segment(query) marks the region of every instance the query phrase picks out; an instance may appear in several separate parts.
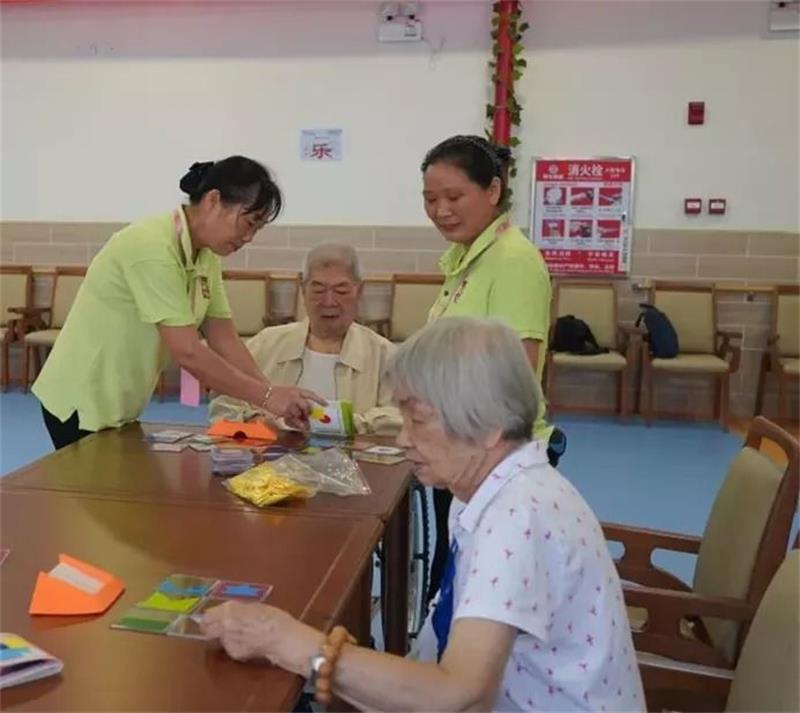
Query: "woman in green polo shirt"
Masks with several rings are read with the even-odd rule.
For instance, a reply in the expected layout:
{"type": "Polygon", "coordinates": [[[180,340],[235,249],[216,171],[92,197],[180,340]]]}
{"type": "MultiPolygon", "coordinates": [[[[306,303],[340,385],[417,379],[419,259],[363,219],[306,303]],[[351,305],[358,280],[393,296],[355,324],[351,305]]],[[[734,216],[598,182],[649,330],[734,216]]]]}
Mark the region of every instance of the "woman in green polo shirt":
{"type": "MultiPolygon", "coordinates": [[[[445,279],[442,289],[430,312],[429,321],[445,316],[495,317],[503,320],[518,333],[532,368],[541,382],[549,331],[551,294],[550,275],[538,248],[511,223],[508,214],[508,190],[505,180],[505,165],[510,155],[507,149],[494,146],[479,136],[459,135],[447,139],[430,150],[422,163],[424,207],[428,216],[446,240],[452,243],[439,261],[445,279]]],[[[449,548],[447,533],[449,508],[452,497],[448,491],[434,490],[437,534],[429,597],[433,596],[439,588],[449,548]]],[[[547,443],[550,462],[554,467],[566,448],[566,436],[545,421],[545,401],[541,399],[533,437],[547,443]]]]}
{"type": "Polygon", "coordinates": [[[310,400],[324,402],[308,390],[269,384],[236,333],[222,282],[220,256],[230,255],[252,240],[256,232],[277,217],[283,204],[280,190],[265,167],[250,159],[236,155],[220,161],[194,164],[180,182],[180,189],[189,196],[189,205],[133,223],[112,236],[92,261],[57,341],[32,389],[41,403],[45,424],[57,450],[97,430],[116,427],[136,419],[149,401],[161,373],[170,358],[214,391],[241,399],[299,426],[306,421],[310,400]]]}

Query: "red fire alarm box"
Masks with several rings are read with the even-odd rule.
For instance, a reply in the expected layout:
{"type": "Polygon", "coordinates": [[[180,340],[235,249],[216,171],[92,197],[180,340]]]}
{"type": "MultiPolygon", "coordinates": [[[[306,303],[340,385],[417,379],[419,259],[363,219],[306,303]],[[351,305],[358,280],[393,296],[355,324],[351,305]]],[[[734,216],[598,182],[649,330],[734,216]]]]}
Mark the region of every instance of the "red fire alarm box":
{"type": "Polygon", "coordinates": [[[688,103],[688,125],[703,125],[705,116],[705,106],[704,102],[693,101],[688,103]]]}
{"type": "Polygon", "coordinates": [[[726,213],[726,199],[720,198],[713,198],[709,199],[708,208],[708,213],[716,215],[722,215],[726,213]]]}
{"type": "Polygon", "coordinates": [[[698,198],[686,198],[684,201],[684,213],[687,215],[696,215],[701,213],[702,209],[702,199],[698,198]]]}

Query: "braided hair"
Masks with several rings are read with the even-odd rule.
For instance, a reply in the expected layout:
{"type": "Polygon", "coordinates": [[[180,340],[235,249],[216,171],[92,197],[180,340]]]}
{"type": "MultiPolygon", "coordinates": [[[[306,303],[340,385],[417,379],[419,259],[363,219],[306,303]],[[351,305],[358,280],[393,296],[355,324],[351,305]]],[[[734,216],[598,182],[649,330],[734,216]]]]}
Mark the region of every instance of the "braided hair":
{"type": "Polygon", "coordinates": [[[505,168],[512,152],[506,147],[496,146],[482,137],[475,135],[455,135],[434,146],[426,155],[421,167],[423,174],[430,165],[443,162],[450,164],[462,170],[471,181],[487,189],[495,178],[499,178],[502,185],[499,207],[502,211],[507,208],[508,198],[508,189],[505,178],[505,168]]]}

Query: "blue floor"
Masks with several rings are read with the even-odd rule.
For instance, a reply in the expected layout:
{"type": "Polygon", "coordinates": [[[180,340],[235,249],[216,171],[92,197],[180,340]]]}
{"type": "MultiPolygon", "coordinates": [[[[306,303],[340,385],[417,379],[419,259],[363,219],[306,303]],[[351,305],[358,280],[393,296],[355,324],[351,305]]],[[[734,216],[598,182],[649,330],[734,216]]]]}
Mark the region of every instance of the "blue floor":
{"type": "MultiPolygon", "coordinates": [[[[738,436],[724,433],[715,425],[659,423],[650,428],[638,423],[620,424],[614,421],[591,417],[559,417],[556,422],[568,435],[568,449],[560,467],[561,472],[575,484],[600,519],[700,535],[729,463],[741,445],[738,436]]],[[[41,420],[39,405],[33,396],[16,393],[0,394],[0,474],[5,474],[51,451],[50,442],[41,420]]],[[[178,423],[203,423],[206,417],[206,409],[185,407],[173,401],[160,404],[153,401],[144,414],[142,420],[178,423]]],[[[693,558],[685,555],[656,554],[656,561],[690,582],[693,569],[693,558]]]]}

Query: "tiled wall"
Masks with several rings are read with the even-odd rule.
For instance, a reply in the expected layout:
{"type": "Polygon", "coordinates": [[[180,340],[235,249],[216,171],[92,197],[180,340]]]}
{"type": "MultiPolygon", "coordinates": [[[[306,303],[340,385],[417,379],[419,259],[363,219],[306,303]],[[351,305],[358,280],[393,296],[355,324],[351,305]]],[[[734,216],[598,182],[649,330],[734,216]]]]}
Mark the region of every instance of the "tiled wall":
{"type": "MultiPolygon", "coordinates": [[[[696,280],[734,289],[722,294],[719,327],[742,330],[742,365],[731,386],[733,412],[744,417],[752,412],[758,366],[768,327],[768,300],[763,292],[746,293],[739,288],[799,282],[800,237],[797,233],[687,230],[638,229],[635,234],[631,278],[618,281],[621,321],[632,322],[645,295],[642,289],[650,279],[696,280]]],[[[307,249],[322,242],[340,242],[352,245],[358,250],[365,274],[388,274],[394,272],[436,272],[438,258],[446,244],[434,229],[426,227],[336,226],[290,226],[270,226],[257,235],[252,244],[224,260],[226,268],[275,271],[300,270],[307,249]]],[[[30,264],[43,268],[36,281],[36,303],[48,304],[50,284],[46,269],[56,265],[86,265],[120,224],[102,223],[43,223],[0,222],[0,263],[30,264]]],[[[606,375],[564,374],[556,380],[553,396],[558,403],[594,408],[611,403],[614,385],[606,375]]],[[[659,382],[655,407],[667,413],[711,408],[711,389],[700,378],[671,378],[659,382]]],[[[378,283],[366,289],[363,313],[374,318],[388,312],[388,289],[378,283]]],[[[293,302],[285,284],[277,283],[273,297],[278,313],[293,302]]],[[[774,412],[774,390],[771,386],[766,406],[767,413],[774,412]]],[[[796,396],[791,405],[797,413],[796,396]]]]}

